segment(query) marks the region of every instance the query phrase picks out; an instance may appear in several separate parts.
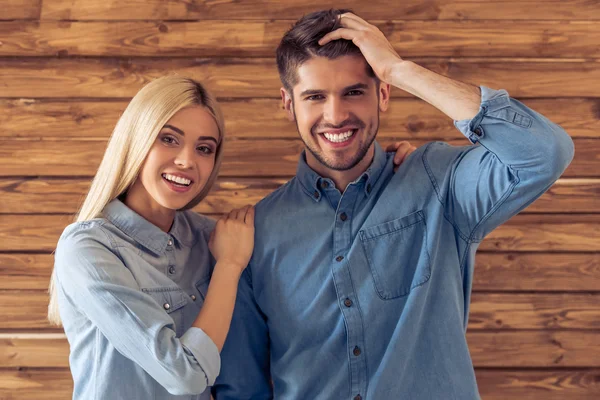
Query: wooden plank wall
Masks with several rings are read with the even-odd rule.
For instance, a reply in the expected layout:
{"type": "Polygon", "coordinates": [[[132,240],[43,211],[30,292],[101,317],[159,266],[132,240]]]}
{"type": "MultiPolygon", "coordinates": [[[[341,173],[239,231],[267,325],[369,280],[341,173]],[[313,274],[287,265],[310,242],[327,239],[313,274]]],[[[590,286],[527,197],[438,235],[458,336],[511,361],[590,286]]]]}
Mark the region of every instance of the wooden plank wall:
{"type": "MultiPolygon", "coordinates": [[[[60,330],[51,328],[45,320],[48,281],[56,238],[78,207],[103,152],[107,137],[128,100],[145,82],[170,72],[190,75],[206,83],[221,99],[228,122],[229,141],[222,175],[215,190],[197,211],[216,215],[247,202],[255,202],[293,175],[301,143],[278,105],[279,82],[274,62],[274,50],[279,38],[294,19],[323,5],[322,1],[232,0],[215,1],[191,0],[3,0],[0,13],[0,274],[0,399],[69,399],[72,387],[68,366],[68,346],[60,330]]],[[[478,254],[468,338],[483,399],[492,400],[516,399],[573,400],[600,399],[600,159],[600,3],[587,0],[376,0],[366,1],[350,0],[330,5],[350,7],[382,28],[401,55],[453,78],[508,89],[510,93],[562,125],[575,138],[575,160],[557,184],[529,208],[486,238],[478,254]]],[[[391,111],[383,116],[380,138],[383,143],[406,138],[418,145],[434,139],[465,143],[450,121],[428,105],[394,89],[391,111]]]]}

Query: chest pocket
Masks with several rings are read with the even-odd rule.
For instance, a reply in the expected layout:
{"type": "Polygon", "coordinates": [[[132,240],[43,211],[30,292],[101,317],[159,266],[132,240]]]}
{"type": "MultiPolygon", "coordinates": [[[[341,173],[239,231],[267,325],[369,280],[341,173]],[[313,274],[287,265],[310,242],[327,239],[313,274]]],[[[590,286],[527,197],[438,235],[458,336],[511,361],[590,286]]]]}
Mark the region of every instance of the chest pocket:
{"type": "Polygon", "coordinates": [[[360,231],[360,238],[369,266],[376,290],[380,298],[387,300],[408,295],[411,290],[427,282],[431,275],[431,270],[426,238],[426,225],[424,215],[421,210],[404,217],[366,228],[360,231]]]}
{"type": "Polygon", "coordinates": [[[187,303],[185,293],[179,288],[154,288],[152,289],[142,289],[142,291],[151,296],[156,302],[173,320],[174,324],[173,329],[176,333],[176,337],[180,337],[184,332],[184,317],[183,308],[187,303]]]}
{"type": "Polygon", "coordinates": [[[210,281],[210,276],[206,276],[198,281],[195,285],[199,295],[194,301],[200,306],[202,306],[207,294],[210,281]]]}

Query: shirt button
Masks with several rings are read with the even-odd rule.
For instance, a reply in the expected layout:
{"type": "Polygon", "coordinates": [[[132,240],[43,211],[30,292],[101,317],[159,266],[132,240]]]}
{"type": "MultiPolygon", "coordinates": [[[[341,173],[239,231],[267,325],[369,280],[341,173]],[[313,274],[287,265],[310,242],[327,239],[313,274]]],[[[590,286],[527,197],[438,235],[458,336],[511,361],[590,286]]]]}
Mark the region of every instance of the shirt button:
{"type": "Polygon", "coordinates": [[[354,399],[355,400],[362,400],[362,396],[359,394],[355,396],[354,399]]]}
{"type": "Polygon", "coordinates": [[[340,218],[342,221],[346,221],[347,219],[347,214],[343,212],[343,213],[340,214],[340,218]]]}
{"type": "Polygon", "coordinates": [[[169,303],[165,303],[163,306],[165,310],[169,310],[170,309],[170,305],[169,303]]]}
{"type": "Polygon", "coordinates": [[[476,136],[481,137],[483,133],[481,128],[480,127],[476,127],[478,128],[475,128],[473,132],[474,132],[476,136]]]}
{"type": "Polygon", "coordinates": [[[319,197],[319,192],[315,190],[314,195],[313,193],[314,197],[318,199],[319,197]]]}
{"type": "Polygon", "coordinates": [[[173,243],[172,239],[169,239],[167,244],[169,245],[167,246],[172,246],[173,244],[173,243]]]}
{"type": "Polygon", "coordinates": [[[170,274],[174,274],[175,272],[175,268],[172,266],[171,266],[168,271],[170,274]]]}
{"type": "Polygon", "coordinates": [[[342,256],[337,256],[336,259],[336,261],[340,262],[345,258],[342,256]]]}
{"type": "Polygon", "coordinates": [[[196,296],[194,295],[192,295],[190,296],[193,301],[197,300],[196,299],[196,296]]]}
{"type": "Polygon", "coordinates": [[[329,183],[326,181],[322,181],[321,186],[321,187],[325,189],[329,187],[329,183]]]}
{"type": "Polygon", "coordinates": [[[351,307],[353,303],[352,302],[349,298],[346,298],[344,301],[344,305],[347,307],[351,307]]]}
{"type": "Polygon", "coordinates": [[[359,356],[361,353],[361,351],[359,347],[357,346],[353,349],[353,353],[355,356],[359,356]]]}

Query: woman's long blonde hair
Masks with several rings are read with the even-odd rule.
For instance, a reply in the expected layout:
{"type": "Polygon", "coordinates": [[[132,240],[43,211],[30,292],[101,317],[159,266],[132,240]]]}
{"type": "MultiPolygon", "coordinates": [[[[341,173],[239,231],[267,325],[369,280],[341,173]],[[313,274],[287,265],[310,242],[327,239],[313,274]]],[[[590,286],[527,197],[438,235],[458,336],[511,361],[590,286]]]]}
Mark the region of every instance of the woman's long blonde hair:
{"type": "MultiPolygon", "coordinates": [[[[109,141],[105,153],[82,206],[77,215],[76,221],[84,221],[99,217],[107,204],[127,191],[137,178],[146,157],[162,128],[175,113],[188,106],[204,106],[214,119],[219,129],[219,143],[216,151],[214,168],[206,184],[199,194],[182,209],[188,209],[194,207],[208,194],[216,179],[222,159],[222,153],[224,134],[224,120],[219,106],[214,97],[198,82],[188,78],[176,76],[165,76],[157,79],[149,83],[139,91],[131,101],[118,121],[109,141]]],[[[48,310],[48,319],[52,324],[61,325],[61,319],[59,314],[57,289],[53,272],[49,285],[50,300],[48,310]]]]}

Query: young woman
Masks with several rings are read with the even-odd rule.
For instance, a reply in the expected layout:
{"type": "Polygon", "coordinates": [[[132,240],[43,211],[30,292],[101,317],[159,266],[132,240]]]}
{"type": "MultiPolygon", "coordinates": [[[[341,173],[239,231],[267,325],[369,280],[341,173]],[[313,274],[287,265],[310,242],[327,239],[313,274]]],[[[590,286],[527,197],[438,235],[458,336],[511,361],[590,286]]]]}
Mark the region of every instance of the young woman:
{"type": "Polygon", "coordinates": [[[198,204],[207,194],[214,182],[221,162],[225,126],[219,106],[202,85],[190,79],[172,76],[158,79],[148,84],[133,98],[117,124],[93,182],[75,223],[65,229],[57,245],[50,292],[49,320],[57,324],[63,324],[70,347],[70,366],[74,381],[73,399],[209,399],[208,388],[214,381],[220,370],[220,351],[229,328],[239,278],[251,255],[254,241],[253,208],[248,206],[230,213],[215,224],[212,220],[188,210],[198,204]]]}
{"type": "MultiPolygon", "coordinates": [[[[188,210],[197,205],[208,193],[216,178],[221,161],[224,136],[224,122],[218,104],[201,84],[187,78],[171,76],[160,78],[148,84],[133,98],[117,124],[91,187],[75,222],[66,228],[58,243],[50,289],[49,320],[56,324],[63,324],[71,350],[69,362],[74,381],[73,399],[189,399],[210,399],[209,388],[220,371],[220,352],[230,325],[239,277],[248,263],[254,245],[254,208],[247,206],[233,211],[217,222],[188,210]]],[[[405,141],[388,147],[388,151],[396,151],[395,164],[399,165],[414,148],[405,141]]]]}

